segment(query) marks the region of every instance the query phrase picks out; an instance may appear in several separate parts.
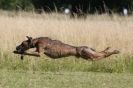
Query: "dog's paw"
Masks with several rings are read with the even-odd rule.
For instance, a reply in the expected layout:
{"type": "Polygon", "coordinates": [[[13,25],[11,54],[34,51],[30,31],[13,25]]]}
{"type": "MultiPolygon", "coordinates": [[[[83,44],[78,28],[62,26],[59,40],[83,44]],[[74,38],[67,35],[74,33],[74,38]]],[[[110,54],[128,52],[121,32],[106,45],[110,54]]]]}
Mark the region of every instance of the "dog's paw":
{"type": "Polygon", "coordinates": [[[115,50],[113,51],[115,54],[119,54],[121,52],[119,50],[115,50]]]}

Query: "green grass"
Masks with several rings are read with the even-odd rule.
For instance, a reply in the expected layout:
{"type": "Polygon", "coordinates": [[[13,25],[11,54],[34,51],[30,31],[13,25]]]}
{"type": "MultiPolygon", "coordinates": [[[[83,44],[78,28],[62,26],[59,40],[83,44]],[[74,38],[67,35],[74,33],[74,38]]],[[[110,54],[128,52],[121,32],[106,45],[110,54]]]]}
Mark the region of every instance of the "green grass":
{"type": "Polygon", "coordinates": [[[133,86],[133,56],[129,56],[123,55],[112,56],[109,58],[97,61],[87,61],[80,58],[79,59],[72,57],[62,58],[54,60],[44,56],[40,58],[26,56],[23,61],[22,61],[18,55],[15,55],[1,52],[0,55],[0,88],[89,88],[132,88],[133,86]]]}
{"type": "Polygon", "coordinates": [[[133,86],[133,76],[132,74],[128,74],[122,73],[123,74],[113,73],[104,73],[86,72],[46,72],[34,71],[36,72],[30,71],[14,71],[0,70],[0,87],[3,88],[132,88],[133,86]]]}
{"type": "Polygon", "coordinates": [[[40,58],[33,57],[27,56],[22,61],[18,55],[14,55],[2,54],[1,52],[0,59],[0,69],[12,70],[16,70],[33,71],[37,71],[58,72],[62,71],[75,72],[98,72],[115,73],[133,73],[133,56],[120,55],[118,56],[111,56],[110,58],[102,59],[104,60],[94,61],[90,61],[84,60],[81,58],[78,59],[74,57],[69,57],[57,59],[51,59],[45,56],[43,56],[40,58]]]}

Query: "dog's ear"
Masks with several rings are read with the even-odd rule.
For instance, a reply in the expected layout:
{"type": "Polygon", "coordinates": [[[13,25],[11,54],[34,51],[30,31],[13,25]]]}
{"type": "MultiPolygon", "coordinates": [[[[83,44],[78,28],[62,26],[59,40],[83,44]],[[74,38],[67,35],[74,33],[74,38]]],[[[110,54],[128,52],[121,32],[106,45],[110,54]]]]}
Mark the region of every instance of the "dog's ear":
{"type": "Polygon", "coordinates": [[[29,43],[33,42],[32,41],[32,37],[26,36],[28,40],[29,43]]]}
{"type": "Polygon", "coordinates": [[[29,40],[32,40],[32,37],[27,36],[25,37],[29,40]]]}

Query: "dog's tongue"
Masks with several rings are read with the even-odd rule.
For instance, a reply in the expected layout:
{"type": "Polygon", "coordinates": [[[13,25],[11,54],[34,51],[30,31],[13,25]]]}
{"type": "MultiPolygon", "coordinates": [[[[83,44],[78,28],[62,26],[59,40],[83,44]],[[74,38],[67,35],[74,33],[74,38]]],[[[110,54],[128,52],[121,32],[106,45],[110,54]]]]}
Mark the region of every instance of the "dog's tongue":
{"type": "Polygon", "coordinates": [[[23,57],[22,53],[20,53],[17,51],[13,51],[13,53],[17,54],[21,54],[21,57],[20,57],[22,61],[24,59],[24,55],[23,57]]]}
{"type": "Polygon", "coordinates": [[[23,54],[22,56],[21,54],[21,60],[25,59],[24,58],[23,54]]]}

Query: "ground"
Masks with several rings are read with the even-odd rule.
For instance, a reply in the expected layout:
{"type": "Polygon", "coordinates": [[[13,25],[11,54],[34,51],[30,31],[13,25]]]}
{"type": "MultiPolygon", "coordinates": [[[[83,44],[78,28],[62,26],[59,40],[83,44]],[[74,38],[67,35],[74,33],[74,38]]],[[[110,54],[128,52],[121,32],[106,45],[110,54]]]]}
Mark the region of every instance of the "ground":
{"type": "Polygon", "coordinates": [[[132,88],[133,86],[133,76],[132,74],[120,73],[122,74],[114,73],[105,73],[87,72],[42,72],[34,71],[36,72],[30,71],[12,71],[0,70],[0,88],[132,88]]]}

